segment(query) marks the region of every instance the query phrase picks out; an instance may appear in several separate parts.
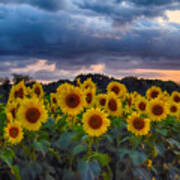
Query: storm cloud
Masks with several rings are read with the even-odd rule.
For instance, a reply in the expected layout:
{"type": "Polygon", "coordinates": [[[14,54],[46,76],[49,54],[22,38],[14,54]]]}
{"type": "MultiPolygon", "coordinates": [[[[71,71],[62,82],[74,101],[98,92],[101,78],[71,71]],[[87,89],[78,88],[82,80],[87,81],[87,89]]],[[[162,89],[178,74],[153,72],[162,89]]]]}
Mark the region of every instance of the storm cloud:
{"type": "MultiPolygon", "coordinates": [[[[114,67],[119,70],[136,68],[153,69],[169,69],[180,70],[180,23],[171,21],[170,17],[166,13],[170,12],[173,16],[173,12],[180,10],[180,1],[176,0],[158,0],[154,1],[142,0],[144,1],[136,0],[121,1],[115,0],[108,1],[68,0],[47,0],[43,1],[39,0],[0,0],[0,60],[5,68],[10,69],[9,73],[13,73],[14,68],[27,68],[27,66],[45,59],[46,63],[55,65],[56,79],[60,76],[60,72],[65,72],[64,76],[68,75],[66,71],[77,73],[79,69],[86,71],[94,72],[92,65],[104,64],[106,68],[101,72],[108,72],[109,75],[114,67]]],[[[32,72],[35,78],[44,78],[46,71],[42,69],[36,72],[32,72]]],[[[1,71],[0,76],[4,76],[5,72],[1,71]]],[[[48,79],[54,78],[54,75],[50,76],[48,79]]]]}

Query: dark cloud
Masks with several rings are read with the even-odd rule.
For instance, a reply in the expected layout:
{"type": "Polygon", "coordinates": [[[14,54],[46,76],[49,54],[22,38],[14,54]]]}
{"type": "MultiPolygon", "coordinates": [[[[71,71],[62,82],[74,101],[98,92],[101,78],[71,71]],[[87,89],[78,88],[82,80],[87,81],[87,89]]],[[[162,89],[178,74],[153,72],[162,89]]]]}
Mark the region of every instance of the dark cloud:
{"type": "Polygon", "coordinates": [[[132,2],[137,5],[150,6],[150,5],[157,6],[171,4],[175,3],[179,3],[180,1],[178,0],[129,0],[127,1],[132,2]]]}
{"type": "Polygon", "coordinates": [[[61,9],[67,9],[65,8],[69,5],[68,4],[66,0],[1,0],[0,3],[5,4],[16,4],[21,5],[26,4],[39,8],[50,11],[57,11],[61,9]]]}
{"type": "MultiPolygon", "coordinates": [[[[160,16],[165,17],[165,11],[171,9],[175,9],[179,8],[180,1],[171,0],[143,1],[138,0],[126,1],[101,1],[75,0],[69,1],[51,0],[7,0],[9,1],[1,0],[0,3],[0,62],[13,62],[2,66],[9,70],[12,68],[25,67],[34,63],[40,59],[47,59],[49,64],[55,63],[57,69],[70,70],[76,72],[83,66],[86,70],[93,64],[106,64],[110,70],[139,68],[160,69],[180,69],[180,65],[179,61],[180,57],[180,28],[179,24],[168,24],[163,27],[152,19],[160,16]]],[[[44,70],[34,73],[34,77],[44,77],[46,73],[44,70]]],[[[59,77],[59,74],[53,74],[51,71],[46,78],[49,79],[59,77]]]]}

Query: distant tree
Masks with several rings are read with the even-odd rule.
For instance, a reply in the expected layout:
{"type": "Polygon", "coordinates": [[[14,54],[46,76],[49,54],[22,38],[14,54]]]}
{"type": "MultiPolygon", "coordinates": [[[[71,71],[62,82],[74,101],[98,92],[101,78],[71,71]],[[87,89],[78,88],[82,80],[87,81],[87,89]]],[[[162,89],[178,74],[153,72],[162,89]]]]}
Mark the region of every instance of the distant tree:
{"type": "Polygon", "coordinates": [[[33,78],[28,75],[18,74],[14,73],[13,75],[12,73],[13,79],[13,83],[16,84],[23,80],[24,80],[25,83],[30,83],[30,82],[32,79],[33,78]]]}
{"type": "Polygon", "coordinates": [[[10,86],[10,82],[9,78],[5,77],[6,78],[1,78],[0,81],[1,87],[0,85],[2,93],[2,94],[5,101],[7,101],[9,95],[9,91],[11,84],[10,86]]]}

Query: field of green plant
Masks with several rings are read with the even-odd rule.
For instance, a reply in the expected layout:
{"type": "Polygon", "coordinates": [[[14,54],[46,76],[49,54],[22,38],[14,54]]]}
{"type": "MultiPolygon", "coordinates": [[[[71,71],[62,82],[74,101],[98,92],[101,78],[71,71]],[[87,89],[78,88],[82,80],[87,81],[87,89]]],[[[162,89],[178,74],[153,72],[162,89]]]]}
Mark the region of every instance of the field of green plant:
{"type": "Polygon", "coordinates": [[[7,103],[0,103],[0,164],[0,179],[35,180],[97,180],[126,180],[130,179],[135,180],[176,180],[180,179],[180,92],[175,91],[170,94],[156,86],[153,86],[146,91],[146,95],[143,96],[136,92],[129,92],[124,84],[114,81],[109,83],[104,94],[99,93],[95,83],[89,78],[82,82],[81,79],[77,79],[76,85],[66,83],[62,84],[57,88],[56,93],[45,94],[41,84],[37,82],[31,87],[27,87],[23,80],[17,84],[12,86],[7,103]]]}

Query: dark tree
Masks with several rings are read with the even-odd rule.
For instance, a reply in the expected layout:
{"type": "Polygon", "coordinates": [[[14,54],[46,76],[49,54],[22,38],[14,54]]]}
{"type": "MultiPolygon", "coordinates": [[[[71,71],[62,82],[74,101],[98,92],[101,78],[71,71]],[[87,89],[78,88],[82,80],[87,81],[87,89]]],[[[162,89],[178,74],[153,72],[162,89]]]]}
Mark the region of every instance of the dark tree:
{"type": "Polygon", "coordinates": [[[23,80],[24,80],[25,84],[27,83],[31,83],[30,82],[32,79],[33,78],[28,75],[18,74],[13,73],[15,74],[12,74],[13,78],[13,83],[16,84],[23,80]]]}

